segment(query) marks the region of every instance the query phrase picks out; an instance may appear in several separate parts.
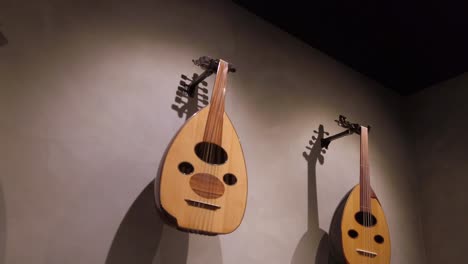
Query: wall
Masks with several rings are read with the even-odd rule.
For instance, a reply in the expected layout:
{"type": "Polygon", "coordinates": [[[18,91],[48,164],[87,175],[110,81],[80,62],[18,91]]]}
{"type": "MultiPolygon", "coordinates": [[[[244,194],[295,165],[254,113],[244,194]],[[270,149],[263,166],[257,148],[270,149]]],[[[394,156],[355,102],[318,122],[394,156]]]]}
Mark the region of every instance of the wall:
{"type": "Polygon", "coordinates": [[[468,160],[468,140],[463,133],[468,130],[467,116],[468,108],[466,101],[468,94],[468,73],[426,89],[408,99],[408,112],[411,122],[410,127],[413,132],[412,138],[414,143],[413,159],[417,166],[419,187],[420,193],[425,242],[429,263],[463,263],[466,258],[466,237],[468,237],[468,228],[466,224],[468,220],[468,201],[466,195],[468,160]]]}
{"type": "MultiPolygon", "coordinates": [[[[392,238],[392,263],[405,264],[426,263],[418,207],[414,174],[399,111],[401,100],[399,96],[306,45],[228,1],[203,0],[199,1],[37,1],[5,1],[0,12],[5,35],[9,38],[9,44],[0,49],[0,144],[1,148],[0,249],[2,263],[104,263],[109,264],[132,263],[225,263],[292,263],[327,263],[326,235],[333,213],[340,200],[359,180],[359,139],[355,136],[334,142],[325,153],[309,143],[312,137],[341,131],[332,120],[345,113],[350,119],[371,124],[373,128],[370,140],[372,184],[386,212],[392,238]],[[186,118],[181,106],[186,105],[189,112],[204,102],[187,102],[176,91],[182,76],[201,71],[189,61],[201,55],[225,58],[237,66],[238,72],[230,75],[226,109],[241,137],[249,174],[248,207],[242,224],[237,231],[227,236],[209,237],[185,234],[163,225],[154,210],[151,184],[166,146],[186,118]]],[[[206,87],[214,83],[211,76],[206,87]]]]}

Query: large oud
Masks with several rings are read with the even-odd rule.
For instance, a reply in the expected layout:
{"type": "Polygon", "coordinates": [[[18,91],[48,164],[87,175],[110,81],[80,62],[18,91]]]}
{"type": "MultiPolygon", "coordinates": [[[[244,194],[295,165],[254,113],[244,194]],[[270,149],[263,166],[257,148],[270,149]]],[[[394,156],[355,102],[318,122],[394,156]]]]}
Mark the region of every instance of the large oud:
{"type": "Polygon", "coordinates": [[[340,125],[349,129],[349,134],[356,133],[360,134],[361,141],[360,148],[360,183],[353,188],[343,200],[339,206],[333,218],[330,230],[331,244],[331,251],[335,259],[341,263],[354,264],[390,264],[390,239],[388,227],[384,213],[380,203],[370,184],[368,149],[368,127],[352,124],[340,118],[340,125]]]}
{"type": "Polygon", "coordinates": [[[229,68],[228,63],[222,60],[212,60],[202,63],[205,68],[216,67],[213,71],[217,73],[210,104],[197,113],[187,121],[174,137],[165,154],[155,186],[156,201],[167,220],[168,220],[180,230],[210,235],[225,234],[234,231],[241,223],[246,206],[247,192],[247,173],[242,149],[236,132],[230,120],[224,110],[225,100],[225,93],[229,68]]]}

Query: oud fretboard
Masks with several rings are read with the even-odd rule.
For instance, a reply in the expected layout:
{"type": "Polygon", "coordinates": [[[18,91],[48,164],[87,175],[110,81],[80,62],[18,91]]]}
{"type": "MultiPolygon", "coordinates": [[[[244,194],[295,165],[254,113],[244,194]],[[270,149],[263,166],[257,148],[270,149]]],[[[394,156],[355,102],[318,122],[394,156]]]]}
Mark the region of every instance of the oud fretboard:
{"type": "Polygon", "coordinates": [[[360,149],[361,147],[360,156],[360,206],[362,212],[371,212],[371,204],[372,190],[370,186],[369,166],[368,151],[368,128],[361,125],[361,144],[360,149]]]}
{"type": "Polygon", "coordinates": [[[204,141],[214,143],[221,146],[222,138],[223,120],[225,100],[225,90],[227,85],[228,63],[220,59],[219,62],[216,78],[210,103],[210,107],[204,134],[204,141]]]}

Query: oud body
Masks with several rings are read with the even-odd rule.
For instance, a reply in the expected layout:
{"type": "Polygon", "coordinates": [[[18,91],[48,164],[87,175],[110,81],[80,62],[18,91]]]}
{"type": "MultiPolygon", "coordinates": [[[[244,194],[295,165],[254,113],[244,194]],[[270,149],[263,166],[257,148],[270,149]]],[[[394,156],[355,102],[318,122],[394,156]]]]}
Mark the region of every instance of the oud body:
{"type": "Polygon", "coordinates": [[[330,231],[331,250],[335,260],[340,263],[353,264],[390,264],[390,259],[391,251],[389,230],[384,212],[380,203],[370,185],[369,176],[367,131],[367,127],[361,127],[359,132],[361,135],[361,170],[360,183],[353,188],[345,197],[340,204],[333,218],[330,231]]]}
{"type": "Polygon", "coordinates": [[[181,230],[209,235],[225,234],[234,231],[241,223],[246,206],[247,192],[247,174],[243,152],[236,132],[230,120],[224,110],[224,99],[228,67],[227,63],[220,59],[212,97],[210,104],[189,119],[174,137],[165,154],[155,188],[157,203],[164,214],[171,223],[181,230]]]}

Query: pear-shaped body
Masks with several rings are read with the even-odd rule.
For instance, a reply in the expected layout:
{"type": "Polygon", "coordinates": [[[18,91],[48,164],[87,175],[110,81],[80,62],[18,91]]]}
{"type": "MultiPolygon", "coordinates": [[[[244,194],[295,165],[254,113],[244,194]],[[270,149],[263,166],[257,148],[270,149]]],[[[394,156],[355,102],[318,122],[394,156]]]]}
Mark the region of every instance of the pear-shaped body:
{"type": "Polygon", "coordinates": [[[176,135],[169,146],[162,161],[155,187],[157,203],[164,214],[179,229],[192,232],[212,235],[229,233],[235,230],[241,223],[246,206],[247,194],[247,173],[242,149],[236,132],[228,116],[224,112],[222,123],[222,142],[208,142],[204,140],[205,131],[210,105],[209,105],[190,118],[183,126],[176,135]]]}
{"type": "Polygon", "coordinates": [[[333,218],[330,231],[332,256],[340,263],[355,264],[389,264],[391,251],[389,231],[386,219],[380,203],[375,196],[375,194],[372,194],[371,203],[371,214],[361,211],[360,202],[360,185],[356,185],[344,199],[338,208],[333,218]]]}

